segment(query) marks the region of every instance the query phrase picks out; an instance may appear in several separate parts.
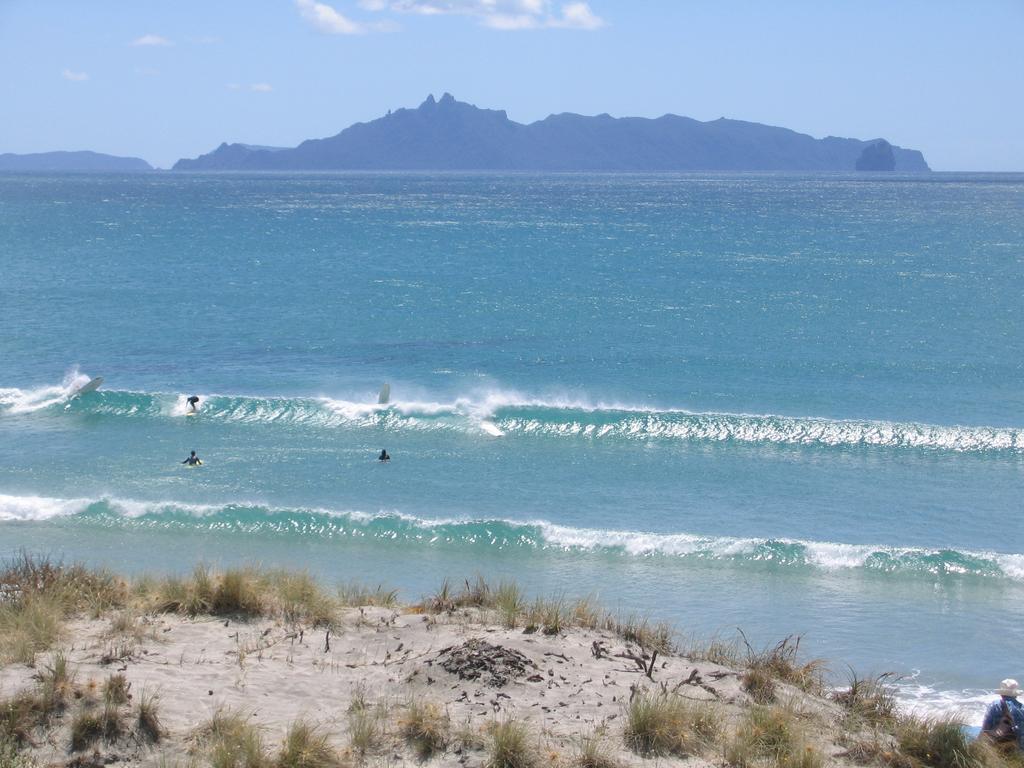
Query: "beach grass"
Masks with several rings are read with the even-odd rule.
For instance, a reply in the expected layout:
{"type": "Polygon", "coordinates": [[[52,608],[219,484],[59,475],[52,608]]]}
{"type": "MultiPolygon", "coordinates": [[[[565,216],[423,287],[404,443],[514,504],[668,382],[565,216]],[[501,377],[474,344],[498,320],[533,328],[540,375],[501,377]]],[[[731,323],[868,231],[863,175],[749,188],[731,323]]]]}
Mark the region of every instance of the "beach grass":
{"type": "Polygon", "coordinates": [[[72,752],[77,752],[85,750],[101,739],[107,742],[113,742],[124,732],[125,728],[123,713],[115,703],[106,702],[101,706],[85,705],[74,716],[71,723],[70,736],[70,747],[72,752]]]}
{"type": "Polygon", "coordinates": [[[266,752],[262,730],[239,711],[221,707],[212,717],[194,732],[201,752],[212,768],[272,768],[272,764],[266,752]]]}
{"type": "Polygon", "coordinates": [[[43,556],[34,556],[24,552],[0,564],[0,663],[16,662],[33,665],[36,654],[50,649],[60,636],[66,617],[80,613],[96,616],[116,606],[123,605],[127,598],[126,582],[101,569],[90,569],[80,565],[68,566],[43,556]]]}
{"type": "MultiPolygon", "coordinates": [[[[34,665],[30,684],[0,700],[0,748],[15,756],[56,735],[75,752],[137,745],[174,744],[190,732],[194,761],[217,767],[329,766],[389,760],[404,748],[422,762],[480,751],[477,759],[490,768],[530,768],[545,760],[582,768],[612,768],[630,762],[626,749],[646,759],[699,757],[714,762],[716,753],[733,768],[819,768],[824,762],[822,744],[835,743],[849,762],[891,768],[1024,768],[1024,761],[982,742],[967,742],[957,720],[918,718],[898,712],[892,674],[862,677],[851,672],[846,687],[828,692],[823,662],[802,659],[799,636],[790,636],[762,650],[721,639],[686,645],[683,670],[669,655],[680,646],[670,626],[601,609],[594,595],[575,601],[562,596],[528,598],[515,582],[488,583],[479,577],[454,587],[448,582],[416,606],[399,605],[395,591],[349,583],[331,592],[305,572],[247,566],[220,570],[201,564],[185,576],[121,578],[104,571],[22,555],[0,569],[0,649],[4,663],[34,665]],[[302,647],[302,627],[323,627],[342,635],[353,632],[401,631],[391,622],[401,616],[434,632],[446,627],[470,628],[547,635],[522,639],[528,644],[556,643],[546,655],[564,659],[564,636],[576,628],[599,634],[584,641],[587,663],[622,665],[614,658],[659,660],[637,678],[611,736],[606,725],[574,739],[572,752],[541,754],[542,735],[503,692],[494,694],[493,709],[453,729],[447,705],[416,690],[389,713],[387,692],[356,682],[347,705],[348,750],[339,754],[322,728],[299,718],[290,725],[278,749],[271,750],[250,711],[220,708],[204,726],[175,733],[164,728],[157,695],[144,690],[133,697],[128,675],[123,670],[81,682],[65,651],[44,654],[65,638],[69,619],[96,619],[86,664],[139,663],[149,642],[158,643],[174,622],[163,613],[179,614],[186,625],[209,623],[203,617],[241,621],[270,620],[268,646],[302,647]],[[684,677],[697,658],[723,665],[750,699],[694,700],[714,690],[684,677]],[[829,721],[799,709],[809,696],[834,713],[829,721]],[[388,608],[378,615],[361,611],[354,628],[352,606],[388,608]],[[503,710],[501,717],[481,728],[480,719],[503,710]],[[625,644],[617,653],[612,637],[625,644]]],[[[437,675],[429,660],[416,683],[435,684],[437,675]]],[[[551,670],[530,682],[559,681],[551,670]]],[[[343,664],[328,659],[322,670],[339,670],[343,664]]],[[[251,642],[236,640],[236,654],[251,642]]]]}
{"type": "Polygon", "coordinates": [[[825,665],[822,659],[800,660],[800,647],[801,639],[799,635],[791,635],[760,651],[754,649],[740,631],[747,652],[745,663],[748,672],[763,679],[767,678],[790,684],[807,693],[818,695],[825,691],[825,665]]]}
{"type": "Polygon", "coordinates": [[[717,742],[721,735],[721,717],[715,705],[708,702],[691,701],[674,694],[645,692],[633,697],[626,707],[626,724],[624,730],[624,738],[628,747],[641,756],[654,757],[673,755],[680,758],[696,754],[717,742]]]}
{"type": "Polygon", "coordinates": [[[755,705],[748,711],[731,738],[725,743],[724,756],[727,763],[735,768],[751,768],[755,766],[768,766],[772,768],[820,768],[823,764],[822,754],[812,743],[798,715],[793,709],[778,705],[769,706],[755,705]]]}
{"type": "Polygon", "coordinates": [[[981,756],[968,739],[956,718],[948,717],[921,717],[910,715],[899,718],[895,730],[895,736],[900,752],[909,759],[911,765],[932,768],[971,768],[980,764],[981,756]]]}
{"type": "Polygon", "coordinates": [[[401,731],[404,738],[412,747],[421,760],[427,760],[445,749],[450,738],[450,719],[446,711],[438,702],[413,697],[407,702],[400,720],[401,731]]]}
{"type": "Polygon", "coordinates": [[[493,722],[489,728],[485,768],[536,768],[540,762],[539,757],[531,739],[531,732],[525,723],[510,717],[493,722]]]}
{"type": "Polygon", "coordinates": [[[164,737],[164,728],[161,720],[159,704],[159,696],[155,693],[143,689],[139,694],[135,717],[137,731],[149,744],[158,742],[164,737]]]}
{"type": "Polygon", "coordinates": [[[618,760],[606,734],[600,730],[595,730],[580,737],[572,755],[570,763],[575,768],[622,768],[622,763],[618,760]]]}
{"type": "Polygon", "coordinates": [[[304,720],[297,720],[289,726],[280,749],[273,763],[273,768],[341,768],[345,763],[331,744],[328,734],[323,729],[304,720]]]}
{"type": "Polygon", "coordinates": [[[848,679],[849,683],[847,688],[834,691],[831,697],[847,711],[848,725],[852,728],[866,726],[875,728],[882,727],[892,728],[898,721],[898,712],[893,683],[896,677],[891,673],[885,673],[871,677],[861,677],[851,669],[848,679]]]}

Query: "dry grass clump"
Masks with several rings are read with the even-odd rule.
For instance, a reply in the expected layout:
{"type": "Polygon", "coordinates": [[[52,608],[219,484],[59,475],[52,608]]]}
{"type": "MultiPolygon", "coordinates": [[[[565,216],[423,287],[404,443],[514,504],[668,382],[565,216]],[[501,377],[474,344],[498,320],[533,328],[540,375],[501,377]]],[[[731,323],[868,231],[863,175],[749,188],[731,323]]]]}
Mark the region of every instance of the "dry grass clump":
{"type": "Polygon", "coordinates": [[[17,744],[0,736],[0,768],[33,768],[36,764],[34,760],[29,756],[21,751],[17,744]]]}
{"type": "Polygon", "coordinates": [[[82,751],[101,739],[107,742],[114,742],[124,731],[124,723],[122,713],[116,704],[108,702],[101,707],[88,706],[80,710],[74,717],[71,724],[71,748],[73,752],[82,751]]]}
{"type": "Polygon", "coordinates": [[[377,751],[382,745],[384,738],[383,718],[385,711],[384,706],[374,706],[367,697],[365,686],[360,685],[355,689],[348,709],[349,731],[349,739],[351,750],[361,758],[377,751]]]}
{"type": "Polygon", "coordinates": [[[337,602],[325,593],[316,580],[307,571],[293,571],[275,570],[267,573],[263,579],[266,583],[265,589],[272,596],[274,613],[279,613],[287,623],[305,623],[315,627],[334,627],[337,623],[337,602]]]}
{"type": "Polygon", "coordinates": [[[336,751],[330,744],[328,735],[319,728],[304,721],[295,721],[289,728],[277,757],[273,764],[274,768],[341,768],[344,764],[336,751]]]}
{"type": "Polygon", "coordinates": [[[525,599],[519,587],[513,582],[501,582],[495,591],[494,598],[494,606],[498,613],[502,625],[508,629],[514,629],[518,624],[519,617],[526,609],[525,599]]]}
{"type": "Polygon", "coordinates": [[[368,606],[393,607],[397,604],[398,591],[379,585],[372,587],[355,582],[349,582],[338,587],[338,603],[344,607],[364,607],[368,606]]]}
{"type": "Polygon", "coordinates": [[[861,678],[851,670],[848,688],[834,692],[831,697],[845,709],[853,727],[863,724],[873,727],[893,728],[897,721],[898,713],[894,690],[892,684],[896,678],[893,673],[885,673],[869,678],[861,678]]]}
{"type": "Polygon", "coordinates": [[[37,676],[37,682],[34,688],[23,690],[5,700],[0,700],[0,743],[7,742],[17,746],[31,743],[33,731],[64,711],[74,692],[74,675],[63,653],[57,653],[37,676]]]}
{"type": "Polygon", "coordinates": [[[718,709],[712,703],[691,701],[674,694],[656,694],[645,692],[633,697],[626,708],[626,721],[624,736],[627,746],[638,754],[645,756],[673,755],[682,757],[694,754],[716,742],[721,736],[720,726],[721,718],[718,709]]]}
{"type": "Polygon", "coordinates": [[[127,703],[129,699],[129,690],[130,686],[124,674],[118,673],[108,677],[103,686],[103,699],[105,703],[119,705],[127,703]]]}
{"type": "Polygon", "coordinates": [[[728,764],[737,768],[747,768],[765,765],[771,768],[821,768],[823,761],[822,754],[811,745],[795,713],[790,709],[779,706],[768,707],[758,705],[751,708],[730,741],[726,745],[724,756],[728,764]]]}
{"type": "Polygon", "coordinates": [[[153,593],[148,606],[158,612],[178,613],[193,616],[205,614],[246,618],[262,617],[266,612],[258,571],[250,567],[229,569],[221,573],[214,572],[208,566],[201,564],[196,566],[188,578],[168,577],[152,585],[153,593]]]}
{"type": "Polygon", "coordinates": [[[536,768],[540,762],[536,751],[531,743],[529,731],[525,724],[510,718],[494,722],[489,729],[488,752],[485,768],[536,768]]]}
{"type": "Polygon", "coordinates": [[[741,632],[747,653],[746,666],[749,671],[763,674],[794,686],[805,692],[820,695],[825,690],[824,675],[825,669],[823,659],[813,659],[805,662],[799,660],[800,636],[792,635],[761,651],[755,651],[741,632]]]}
{"type": "Polygon", "coordinates": [[[212,768],[271,768],[271,762],[266,753],[261,728],[251,723],[240,711],[221,708],[211,718],[194,732],[200,748],[212,768]]]}
{"type": "Polygon", "coordinates": [[[670,652],[675,649],[673,629],[669,624],[632,616],[623,619],[598,607],[592,595],[572,602],[560,597],[546,598],[538,597],[531,603],[527,603],[520,588],[512,582],[500,582],[496,588],[491,587],[481,576],[474,581],[465,580],[461,588],[454,588],[447,579],[438,591],[420,602],[414,609],[427,613],[452,613],[457,610],[471,608],[495,611],[501,624],[510,630],[522,624],[527,632],[541,632],[548,635],[556,635],[572,627],[609,631],[628,641],[638,644],[646,651],[670,652]]]}
{"type": "Polygon", "coordinates": [[[51,647],[59,638],[65,618],[84,611],[95,617],[109,608],[123,605],[127,597],[127,588],[122,580],[103,570],[92,570],[80,565],[67,566],[44,557],[23,553],[0,564],[0,663],[10,662],[33,663],[36,654],[51,647]]]}
{"type": "Polygon", "coordinates": [[[956,719],[952,717],[927,717],[905,716],[900,718],[895,729],[896,742],[902,755],[909,759],[911,766],[927,766],[931,768],[970,768],[981,765],[981,761],[978,750],[974,748],[974,743],[970,742],[956,719]]]}
{"type": "Polygon", "coordinates": [[[452,737],[452,743],[454,750],[457,754],[461,754],[466,751],[478,751],[482,750],[487,746],[486,729],[479,726],[474,726],[473,722],[471,718],[466,718],[455,730],[452,737]]]}
{"type": "Polygon", "coordinates": [[[164,731],[159,712],[159,698],[157,694],[143,690],[140,694],[136,710],[136,728],[146,741],[153,743],[159,742],[164,735],[164,731]]]}
{"type": "Polygon", "coordinates": [[[546,600],[538,597],[526,612],[524,618],[526,632],[534,632],[539,630],[545,635],[551,636],[560,634],[569,624],[569,611],[563,599],[550,599],[546,600]]]}
{"type": "MultiPolygon", "coordinates": [[[[192,616],[213,615],[247,619],[269,616],[278,617],[289,623],[303,623],[315,626],[336,626],[338,608],[349,603],[355,591],[343,589],[337,599],[327,594],[310,574],[304,571],[269,570],[251,566],[215,571],[204,565],[200,565],[186,578],[172,576],[157,580],[146,578],[136,584],[138,599],[151,610],[192,616]]],[[[385,595],[363,588],[364,604],[384,601],[385,595]]]]}
{"type": "Polygon", "coordinates": [[[754,667],[745,671],[741,676],[740,680],[742,690],[748,694],[756,704],[770,704],[776,700],[776,687],[775,680],[770,671],[762,667],[754,667]]]}
{"type": "Polygon", "coordinates": [[[622,768],[622,764],[615,758],[614,754],[603,733],[597,731],[581,737],[571,759],[571,765],[575,768],[622,768]]]}
{"type": "Polygon", "coordinates": [[[639,617],[632,615],[622,619],[613,619],[609,618],[606,622],[606,628],[628,641],[635,643],[647,651],[657,651],[663,654],[673,652],[676,647],[674,640],[674,631],[670,624],[663,622],[652,623],[645,617],[639,617]]]}
{"type": "Polygon", "coordinates": [[[420,759],[425,760],[445,750],[450,736],[450,720],[446,711],[436,702],[413,699],[409,701],[400,722],[402,735],[415,751],[420,759]]]}

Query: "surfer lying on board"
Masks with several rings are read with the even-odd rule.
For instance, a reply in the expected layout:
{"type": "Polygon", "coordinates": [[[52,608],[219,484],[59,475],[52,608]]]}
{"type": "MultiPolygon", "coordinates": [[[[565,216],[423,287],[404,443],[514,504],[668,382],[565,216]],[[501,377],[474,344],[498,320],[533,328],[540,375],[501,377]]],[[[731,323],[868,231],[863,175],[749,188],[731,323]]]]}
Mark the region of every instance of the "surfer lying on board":
{"type": "Polygon", "coordinates": [[[189,396],[186,401],[192,412],[196,412],[199,401],[199,396],[189,396]]]}
{"type": "Polygon", "coordinates": [[[390,461],[391,457],[387,452],[386,449],[382,449],[382,450],[378,458],[379,462],[386,462],[390,461]]]}
{"type": "Polygon", "coordinates": [[[197,453],[193,450],[188,458],[180,463],[191,466],[202,465],[202,462],[196,454],[197,453]]]}

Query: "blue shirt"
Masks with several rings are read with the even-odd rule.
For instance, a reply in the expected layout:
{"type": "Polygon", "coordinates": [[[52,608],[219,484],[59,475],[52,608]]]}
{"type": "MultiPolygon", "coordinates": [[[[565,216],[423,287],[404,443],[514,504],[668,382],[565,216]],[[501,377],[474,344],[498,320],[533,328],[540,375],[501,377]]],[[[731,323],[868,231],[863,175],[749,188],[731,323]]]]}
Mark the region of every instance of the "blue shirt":
{"type": "Polygon", "coordinates": [[[999,723],[1003,716],[1002,701],[1006,702],[1018,734],[1018,747],[1024,750],[1024,706],[1015,698],[1002,697],[1000,701],[994,702],[989,706],[982,724],[982,731],[988,731],[992,729],[999,723]]]}

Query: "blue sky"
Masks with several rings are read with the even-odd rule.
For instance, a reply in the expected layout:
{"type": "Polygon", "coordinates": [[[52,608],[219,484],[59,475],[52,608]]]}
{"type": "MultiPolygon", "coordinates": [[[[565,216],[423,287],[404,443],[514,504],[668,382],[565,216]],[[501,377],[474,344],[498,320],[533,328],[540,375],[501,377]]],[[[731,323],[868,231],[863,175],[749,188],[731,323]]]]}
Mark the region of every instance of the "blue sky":
{"type": "Polygon", "coordinates": [[[886,137],[898,145],[921,149],[935,170],[1024,170],[1024,0],[586,0],[164,0],[0,0],[0,153],[84,149],[142,157],[161,167],[212,149],[222,141],[291,146],[304,139],[325,136],[444,91],[482,107],[506,109],[511,119],[527,123],[557,111],[654,117],[667,112],[708,120],[723,116],[784,126],[816,136],[886,137]]]}

